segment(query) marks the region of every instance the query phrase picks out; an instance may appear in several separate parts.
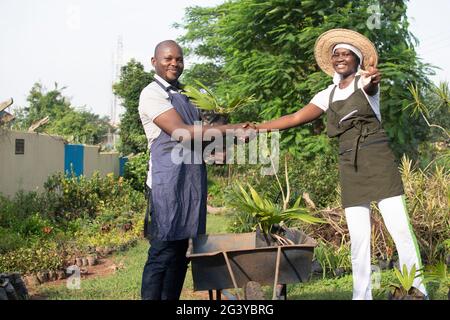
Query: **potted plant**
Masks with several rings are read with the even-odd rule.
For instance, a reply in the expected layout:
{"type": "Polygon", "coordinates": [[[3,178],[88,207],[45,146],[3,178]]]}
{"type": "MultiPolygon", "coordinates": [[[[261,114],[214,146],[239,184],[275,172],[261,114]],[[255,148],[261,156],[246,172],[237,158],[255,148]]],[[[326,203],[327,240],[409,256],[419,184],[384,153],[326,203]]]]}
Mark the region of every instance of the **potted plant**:
{"type": "Polygon", "coordinates": [[[393,291],[389,293],[388,298],[390,300],[425,300],[426,296],[413,286],[414,279],[419,275],[416,275],[416,269],[415,264],[408,273],[407,266],[404,263],[401,273],[396,267],[394,270],[396,277],[397,283],[391,283],[390,285],[393,289],[393,291]]]}
{"type": "MultiPolygon", "coordinates": [[[[201,111],[203,124],[214,125],[223,125],[228,123],[230,113],[236,110],[256,101],[253,97],[253,95],[249,97],[233,97],[228,93],[222,98],[220,98],[216,95],[208,88],[204,84],[197,80],[194,82],[201,88],[199,89],[193,86],[187,85],[183,88],[184,92],[190,99],[201,111]]],[[[210,156],[205,162],[210,163],[223,164],[225,160],[226,154],[225,147],[226,143],[224,138],[222,142],[223,149],[216,153],[216,148],[212,151],[210,156]]]]}
{"type": "Polygon", "coordinates": [[[253,95],[249,97],[231,97],[229,93],[226,94],[224,98],[220,98],[216,95],[208,88],[204,84],[197,80],[194,81],[200,88],[199,90],[193,86],[187,85],[184,88],[185,93],[198,108],[202,110],[202,115],[204,123],[216,125],[224,124],[228,123],[230,113],[240,108],[250,104],[256,101],[253,97],[253,95]]]}

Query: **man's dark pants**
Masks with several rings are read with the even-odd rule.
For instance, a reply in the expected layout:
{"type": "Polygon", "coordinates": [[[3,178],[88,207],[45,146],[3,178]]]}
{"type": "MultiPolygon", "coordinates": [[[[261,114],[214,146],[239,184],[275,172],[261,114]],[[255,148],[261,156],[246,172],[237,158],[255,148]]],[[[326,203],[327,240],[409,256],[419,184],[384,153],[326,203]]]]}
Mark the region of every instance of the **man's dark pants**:
{"type": "MultiPolygon", "coordinates": [[[[189,261],[186,257],[186,252],[188,248],[189,239],[173,241],[163,241],[155,239],[151,239],[147,262],[145,264],[142,278],[141,297],[144,300],[178,300],[180,296],[184,281],[189,261]]],[[[151,190],[148,191],[148,205],[147,210],[151,210],[152,204],[151,190]]],[[[151,215],[151,211],[148,213],[151,215]]]]}

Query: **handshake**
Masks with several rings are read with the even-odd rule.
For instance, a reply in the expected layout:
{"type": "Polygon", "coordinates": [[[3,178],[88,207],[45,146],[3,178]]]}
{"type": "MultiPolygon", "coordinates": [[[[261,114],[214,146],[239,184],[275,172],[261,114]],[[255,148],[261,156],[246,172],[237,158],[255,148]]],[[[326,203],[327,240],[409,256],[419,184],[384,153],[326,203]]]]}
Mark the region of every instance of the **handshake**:
{"type": "Polygon", "coordinates": [[[239,144],[244,143],[246,143],[252,140],[257,136],[258,130],[257,125],[254,123],[246,122],[244,123],[237,124],[235,125],[231,125],[234,126],[233,130],[232,128],[235,139],[235,143],[239,144]]]}
{"type": "Polygon", "coordinates": [[[216,138],[207,148],[212,152],[207,152],[205,158],[205,162],[209,164],[225,164],[227,159],[227,150],[234,149],[234,145],[241,146],[255,139],[259,133],[258,126],[254,123],[248,122],[243,123],[227,125],[224,125],[225,128],[223,138],[220,142],[216,138]]]}

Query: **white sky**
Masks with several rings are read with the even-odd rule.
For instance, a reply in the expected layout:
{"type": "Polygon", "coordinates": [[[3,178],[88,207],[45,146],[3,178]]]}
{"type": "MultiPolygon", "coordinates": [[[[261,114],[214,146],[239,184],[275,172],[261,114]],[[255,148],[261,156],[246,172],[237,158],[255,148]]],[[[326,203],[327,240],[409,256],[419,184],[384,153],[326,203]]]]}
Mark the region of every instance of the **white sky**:
{"type": "MultiPolygon", "coordinates": [[[[0,98],[0,102],[12,96],[15,101],[15,106],[25,106],[28,93],[35,82],[40,81],[48,89],[52,89],[55,81],[60,87],[67,86],[63,93],[71,98],[72,104],[77,107],[87,106],[88,110],[101,115],[109,115],[112,97],[111,86],[113,71],[113,56],[116,50],[118,36],[122,34],[124,47],[123,54],[123,62],[127,62],[132,57],[143,63],[146,70],[150,70],[150,58],[157,43],[163,40],[176,38],[184,32],[171,27],[174,22],[181,22],[186,7],[195,5],[204,6],[215,6],[224,0],[127,0],[0,0],[0,98]]],[[[412,31],[421,42],[417,52],[426,61],[442,68],[432,80],[437,81],[450,79],[450,29],[447,24],[450,10],[450,0],[410,0],[408,12],[412,31]]]]}

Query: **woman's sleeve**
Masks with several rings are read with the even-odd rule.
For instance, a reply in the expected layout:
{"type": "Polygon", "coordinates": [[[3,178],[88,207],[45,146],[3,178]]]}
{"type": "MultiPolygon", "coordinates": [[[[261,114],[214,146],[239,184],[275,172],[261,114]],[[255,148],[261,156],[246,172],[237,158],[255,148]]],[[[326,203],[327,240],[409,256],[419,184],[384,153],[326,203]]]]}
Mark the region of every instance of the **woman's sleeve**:
{"type": "Polygon", "coordinates": [[[328,88],[326,89],[321,91],[316,94],[310,102],[310,103],[315,105],[324,111],[328,111],[327,110],[329,106],[329,96],[331,92],[330,88],[328,88]]]}

